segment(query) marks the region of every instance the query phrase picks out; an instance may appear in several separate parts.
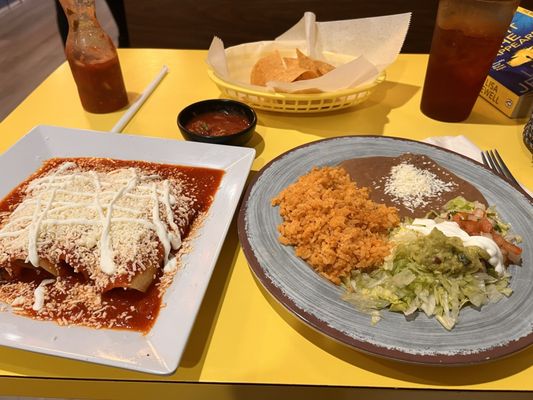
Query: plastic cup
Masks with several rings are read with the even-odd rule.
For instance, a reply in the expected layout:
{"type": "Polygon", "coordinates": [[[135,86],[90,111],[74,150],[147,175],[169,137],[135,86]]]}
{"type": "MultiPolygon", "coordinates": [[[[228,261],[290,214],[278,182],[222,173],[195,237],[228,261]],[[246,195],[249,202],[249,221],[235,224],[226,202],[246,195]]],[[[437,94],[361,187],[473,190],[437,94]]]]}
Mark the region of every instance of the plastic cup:
{"type": "Polygon", "coordinates": [[[519,4],[519,0],[440,0],[422,96],[421,109],[424,114],[433,119],[449,122],[459,122],[468,118],[490,68],[519,4]]]}

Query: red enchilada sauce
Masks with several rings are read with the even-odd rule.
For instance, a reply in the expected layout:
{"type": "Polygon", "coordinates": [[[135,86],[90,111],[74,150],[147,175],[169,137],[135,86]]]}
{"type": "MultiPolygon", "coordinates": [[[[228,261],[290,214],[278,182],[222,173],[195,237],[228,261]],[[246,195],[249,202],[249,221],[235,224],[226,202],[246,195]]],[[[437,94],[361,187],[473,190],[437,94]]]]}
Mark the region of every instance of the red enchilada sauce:
{"type": "MultiPolygon", "coordinates": [[[[39,316],[37,312],[31,309],[25,309],[23,314],[40,319],[58,321],[61,325],[74,323],[73,319],[77,318],[80,322],[90,317],[92,322],[102,328],[125,329],[144,333],[148,333],[157,319],[161,306],[160,275],[152,283],[145,293],[130,289],[128,290],[117,288],[102,294],[102,308],[103,312],[97,315],[92,315],[83,302],[77,303],[67,311],[60,311],[53,308],[49,310],[46,318],[39,316]]],[[[37,287],[44,279],[58,279],[42,269],[24,267],[17,278],[18,282],[34,283],[37,287]]],[[[63,268],[60,278],[67,290],[72,289],[74,285],[87,283],[86,279],[80,274],[76,274],[69,266],[63,268]]],[[[55,291],[47,294],[47,303],[63,303],[66,299],[66,293],[55,291]]]]}
{"type": "MultiPolygon", "coordinates": [[[[132,289],[116,288],[101,294],[102,312],[96,314],[88,309],[81,300],[66,311],[61,307],[57,310],[53,307],[48,307],[45,315],[38,313],[30,308],[24,307],[20,314],[44,320],[53,320],[62,325],[76,324],[102,328],[125,329],[146,333],[152,328],[162,305],[162,295],[172,280],[163,276],[162,266],[145,293],[132,289]]],[[[187,193],[195,197],[195,207],[196,215],[206,212],[210,207],[225,171],[215,169],[150,163],[141,161],[128,161],[108,159],[88,159],[70,158],[49,160],[47,163],[0,201],[0,216],[11,213],[24,199],[24,192],[31,181],[45,175],[64,162],[71,161],[84,168],[96,165],[99,171],[135,167],[151,174],[156,174],[163,179],[178,178],[186,187],[187,193]]],[[[36,288],[44,279],[54,279],[62,285],[62,290],[47,291],[47,303],[56,304],[64,303],[68,293],[72,292],[77,286],[90,283],[83,273],[76,273],[71,266],[63,262],[58,267],[59,273],[58,278],[44,270],[17,260],[14,266],[15,276],[10,276],[0,267],[0,301],[10,304],[17,295],[11,295],[6,288],[9,284],[30,283],[36,288]]],[[[189,221],[182,234],[183,241],[189,236],[193,221],[189,221]]],[[[0,228],[6,223],[0,217],[0,228]]]]}

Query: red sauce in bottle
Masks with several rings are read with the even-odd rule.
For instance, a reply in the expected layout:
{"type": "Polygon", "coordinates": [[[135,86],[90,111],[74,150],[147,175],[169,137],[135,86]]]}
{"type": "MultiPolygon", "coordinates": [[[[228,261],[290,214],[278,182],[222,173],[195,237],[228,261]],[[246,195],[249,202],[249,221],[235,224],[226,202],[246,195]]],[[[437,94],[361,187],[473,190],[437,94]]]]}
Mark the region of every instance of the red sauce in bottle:
{"type": "Polygon", "coordinates": [[[109,113],[120,109],[129,104],[116,48],[108,34],[101,27],[96,17],[94,0],[59,0],[68,19],[69,25],[69,31],[65,47],[65,53],[78,89],[79,96],[83,107],[86,111],[94,113],[109,113]]]}
{"type": "Polygon", "coordinates": [[[70,67],[75,80],[82,105],[85,110],[94,113],[105,113],[115,111],[124,107],[128,104],[128,100],[120,66],[118,56],[102,62],[84,63],[78,60],[69,60],[70,67]]]}

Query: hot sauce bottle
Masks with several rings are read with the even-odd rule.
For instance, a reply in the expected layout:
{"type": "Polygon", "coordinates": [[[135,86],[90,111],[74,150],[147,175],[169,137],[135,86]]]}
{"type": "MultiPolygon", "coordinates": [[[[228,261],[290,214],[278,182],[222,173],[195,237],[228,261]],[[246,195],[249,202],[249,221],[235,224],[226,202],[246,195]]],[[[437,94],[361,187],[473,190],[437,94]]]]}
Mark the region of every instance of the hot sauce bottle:
{"type": "Polygon", "coordinates": [[[78,89],[79,96],[83,107],[86,111],[94,113],[106,113],[115,111],[122,108],[128,104],[128,100],[117,52],[112,40],[101,27],[96,17],[94,0],[59,0],[67,17],[69,25],[69,31],[65,47],[65,53],[78,89]]]}

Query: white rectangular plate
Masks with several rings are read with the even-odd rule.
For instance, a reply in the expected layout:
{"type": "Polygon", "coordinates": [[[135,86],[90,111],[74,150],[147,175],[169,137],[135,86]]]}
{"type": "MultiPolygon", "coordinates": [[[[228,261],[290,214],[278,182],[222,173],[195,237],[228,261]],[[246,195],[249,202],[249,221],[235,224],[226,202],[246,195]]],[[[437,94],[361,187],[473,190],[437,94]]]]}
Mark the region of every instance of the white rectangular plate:
{"type": "Polygon", "coordinates": [[[154,326],[146,336],[136,332],[78,327],[62,327],[53,322],[38,321],[15,315],[9,312],[0,312],[0,345],[91,362],[158,374],[170,374],[177,369],[240,197],[255,155],[255,149],[134,136],[47,126],[37,126],[13,146],[0,156],[0,198],[6,196],[10,191],[39,167],[45,159],[56,157],[103,157],[127,160],[135,160],[220,169],[226,171],[206,219],[192,242],[192,251],[184,259],[182,268],[177,272],[172,285],[168,289],[163,298],[166,307],[162,308],[154,326]]]}

